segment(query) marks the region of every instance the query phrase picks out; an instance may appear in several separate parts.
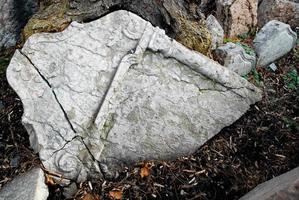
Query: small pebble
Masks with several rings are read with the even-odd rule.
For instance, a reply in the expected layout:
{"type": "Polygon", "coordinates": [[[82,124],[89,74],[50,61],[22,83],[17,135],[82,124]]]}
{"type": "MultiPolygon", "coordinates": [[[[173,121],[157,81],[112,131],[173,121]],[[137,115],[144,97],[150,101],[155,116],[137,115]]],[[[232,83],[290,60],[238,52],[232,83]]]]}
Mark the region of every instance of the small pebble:
{"type": "Polygon", "coordinates": [[[273,63],[269,65],[269,68],[273,71],[275,72],[277,69],[277,67],[275,63],[273,63]]]}

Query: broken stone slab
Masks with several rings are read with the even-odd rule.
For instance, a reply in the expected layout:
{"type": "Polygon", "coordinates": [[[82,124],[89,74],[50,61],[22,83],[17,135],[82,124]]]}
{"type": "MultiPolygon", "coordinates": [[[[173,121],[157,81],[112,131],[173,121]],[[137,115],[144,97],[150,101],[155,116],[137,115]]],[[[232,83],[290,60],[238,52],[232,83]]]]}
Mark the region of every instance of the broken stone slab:
{"type": "Polygon", "coordinates": [[[258,57],[257,66],[266,66],[272,63],[278,59],[285,55],[296,45],[297,35],[290,27],[288,24],[283,23],[276,20],[272,20],[265,25],[257,34],[253,42],[253,45],[258,57]]]}
{"type": "Polygon", "coordinates": [[[259,27],[263,27],[266,23],[272,20],[275,20],[283,22],[288,24],[292,27],[294,28],[299,27],[299,0],[262,0],[258,8],[258,23],[259,27]]]}
{"type": "Polygon", "coordinates": [[[248,32],[257,25],[257,13],[258,1],[256,0],[216,0],[216,16],[223,28],[226,35],[230,37],[237,36],[248,32]]]}
{"type": "Polygon", "coordinates": [[[187,48],[165,35],[165,32],[132,13],[121,10],[109,14],[97,20],[83,24],[73,22],[65,31],[58,33],[42,33],[31,36],[25,44],[22,50],[17,50],[7,70],[7,79],[22,100],[24,111],[22,121],[30,136],[31,145],[40,156],[41,161],[48,170],[63,174],[65,178],[81,182],[89,177],[98,177],[112,175],[123,166],[143,160],[158,159],[173,159],[193,152],[222,129],[237,120],[252,104],[261,99],[261,91],[235,73],[203,55],[187,48]]]}
{"type": "Polygon", "coordinates": [[[241,46],[234,43],[229,42],[224,45],[217,48],[214,53],[215,53],[215,58],[218,62],[226,67],[231,70],[242,76],[246,75],[255,67],[256,61],[256,57],[253,55],[247,54],[243,48],[241,46]]]}
{"type": "Polygon", "coordinates": [[[299,198],[299,167],[296,168],[286,173],[274,178],[259,185],[240,199],[241,200],[294,200],[298,200],[299,198]]]}
{"type": "Polygon", "coordinates": [[[211,34],[212,40],[211,49],[213,50],[217,48],[219,46],[223,44],[224,32],[222,27],[217,20],[213,15],[209,15],[206,20],[206,23],[207,27],[211,34]]]}
{"type": "Polygon", "coordinates": [[[1,0],[0,3],[0,50],[14,46],[19,39],[20,33],[22,28],[26,23],[29,18],[33,15],[33,13],[37,11],[38,7],[38,1],[36,0],[26,0],[18,2],[16,2],[13,0],[1,0]]]}
{"type": "Polygon", "coordinates": [[[34,168],[28,172],[19,176],[15,178],[10,182],[5,185],[4,186],[0,191],[0,200],[46,200],[49,194],[48,189],[48,188],[45,183],[45,179],[43,171],[39,168],[34,168]]]}

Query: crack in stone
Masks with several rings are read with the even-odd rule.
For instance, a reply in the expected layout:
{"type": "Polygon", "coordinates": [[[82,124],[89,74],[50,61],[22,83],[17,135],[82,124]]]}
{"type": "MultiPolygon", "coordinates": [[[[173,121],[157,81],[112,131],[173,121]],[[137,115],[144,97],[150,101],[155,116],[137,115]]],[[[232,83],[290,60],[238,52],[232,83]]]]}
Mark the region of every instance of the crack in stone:
{"type": "MultiPolygon", "coordinates": [[[[235,91],[234,90],[244,89],[246,87],[242,87],[234,88],[222,85],[221,86],[226,88],[228,89],[224,90],[213,88],[214,89],[210,88],[200,88],[197,84],[183,80],[182,79],[178,80],[175,78],[171,77],[174,81],[179,82],[183,82],[183,83],[192,85],[196,87],[200,92],[204,91],[208,91],[225,92],[231,92],[242,98],[246,99],[247,98],[243,96],[235,91]]],[[[246,89],[248,89],[247,87],[246,89]]]]}
{"type": "MultiPolygon", "coordinates": [[[[40,76],[46,83],[51,90],[54,97],[59,106],[64,114],[65,118],[69,125],[71,129],[74,133],[77,133],[70,121],[68,117],[66,112],[61,104],[58,99],[55,92],[52,87],[48,80],[45,78],[39,70],[34,64],[28,56],[23,52],[19,50],[19,51],[28,61],[34,68],[40,76]]],[[[60,149],[55,150],[52,154],[52,156],[56,153],[62,150],[66,147],[66,145],[73,141],[74,139],[79,138],[87,150],[92,159],[97,162],[100,170],[105,179],[105,172],[102,168],[101,163],[97,160],[95,158],[88,147],[83,140],[82,136],[78,135],[75,135],[71,140],[67,141],[66,142],[60,149]]]]}
{"type": "Polygon", "coordinates": [[[53,125],[47,122],[44,122],[32,119],[28,117],[24,117],[24,120],[26,118],[29,122],[29,120],[35,122],[36,123],[49,125],[48,126],[56,133],[66,142],[70,141],[66,139],[65,138],[60,132],[55,129],[53,125]]]}
{"type": "Polygon", "coordinates": [[[81,136],[77,135],[75,136],[70,140],[66,140],[66,143],[60,148],[54,151],[51,156],[52,156],[58,152],[64,149],[66,146],[68,144],[74,140],[78,138],[81,138],[81,136]]]}
{"type": "Polygon", "coordinates": [[[20,50],[18,51],[27,59],[37,72],[40,76],[45,82],[51,90],[54,97],[65,117],[65,118],[73,132],[76,133],[76,131],[73,126],[69,119],[67,114],[62,105],[59,101],[56,94],[48,80],[44,77],[40,71],[31,60],[25,53],[20,50]]]}
{"type": "Polygon", "coordinates": [[[103,165],[102,163],[95,158],[88,146],[84,141],[83,137],[79,136],[80,139],[83,144],[87,150],[91,157],[94,162],[97,162],[98,165],[97,165],[101,174],[102,174],[105,179],[106,179],[106,174],[105,170],[104,170],[102,165],[103,165]]]}

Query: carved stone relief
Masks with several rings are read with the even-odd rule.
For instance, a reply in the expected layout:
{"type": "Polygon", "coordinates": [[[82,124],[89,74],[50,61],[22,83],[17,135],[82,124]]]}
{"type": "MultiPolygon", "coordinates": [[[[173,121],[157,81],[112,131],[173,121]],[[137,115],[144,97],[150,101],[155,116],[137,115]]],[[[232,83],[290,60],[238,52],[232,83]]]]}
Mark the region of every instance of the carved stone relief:
{"type": "Polygon", "coordinates": [[[248,109],[250,105],[261,99],[261,91],[235,73],[199,53],[192,51],[165,35],[164,31],[152,25],[136,15],[126,11],[116,11],[98,20],[84,24],[73,22],[65,31],[58,33],[45,33],[32,35],[22,49],[16,52],[8,68],[7,78],[22,100],[24,107],[23,123],[29,133],[32,147],[38,152],[43,163],[47,169],[63,174],[66,178],[78,181],[84,180],[89,176],[103,176],[112,174],[125,165],[145,159],[170,159],[191,153],[220,131],[224,127],[233,123],[248,109]]]}

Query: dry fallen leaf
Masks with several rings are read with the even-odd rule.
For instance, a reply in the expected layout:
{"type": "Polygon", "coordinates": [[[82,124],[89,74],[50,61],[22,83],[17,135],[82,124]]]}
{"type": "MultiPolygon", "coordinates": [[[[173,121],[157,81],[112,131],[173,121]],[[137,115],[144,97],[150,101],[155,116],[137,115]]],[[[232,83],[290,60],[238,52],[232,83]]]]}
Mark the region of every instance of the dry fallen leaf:
{"type": "Polygon", "coordinates": [[[100,200],[100,199],[99,195],[95,195],[88,193],[83,197],[83,200],[100,200]]]}
{"type": "Polygon", "coordinates": [[[141,168],[140,173],[141,178],[142,178],[146,177],[150,175],[150,169],[148,164],[145,164],[145,166],[141,168]]]}
{"type": "Polygon", "coordinates": [[[118,200],[122,199],[123,194],[122,191],[118,190],[113,190],[109,192],[109,196],[114,199],[118,200]]]}
{"type": "Polygon", "coordinates": [[[48,185],[56,185],[55,181],[54,180],[52,175],[50,175],[46,174],[45,177],[46,178],[45,183],[48,185]]]}

